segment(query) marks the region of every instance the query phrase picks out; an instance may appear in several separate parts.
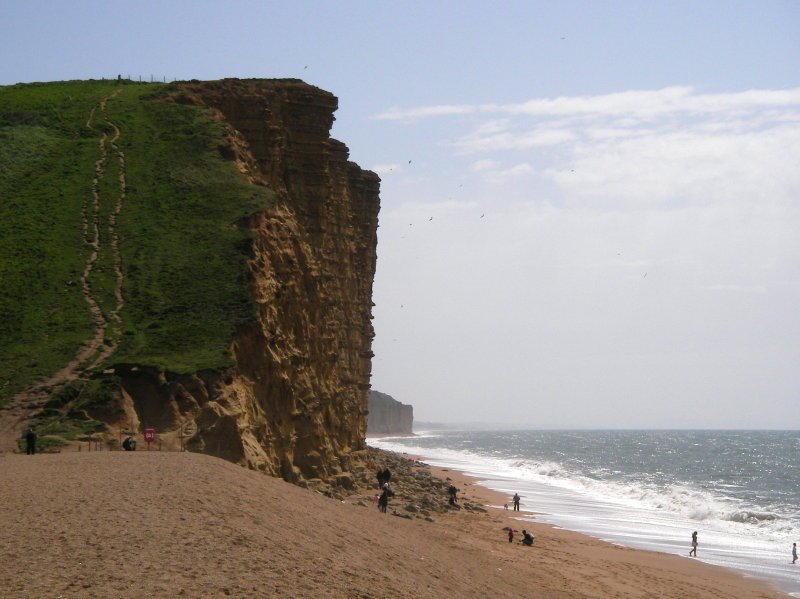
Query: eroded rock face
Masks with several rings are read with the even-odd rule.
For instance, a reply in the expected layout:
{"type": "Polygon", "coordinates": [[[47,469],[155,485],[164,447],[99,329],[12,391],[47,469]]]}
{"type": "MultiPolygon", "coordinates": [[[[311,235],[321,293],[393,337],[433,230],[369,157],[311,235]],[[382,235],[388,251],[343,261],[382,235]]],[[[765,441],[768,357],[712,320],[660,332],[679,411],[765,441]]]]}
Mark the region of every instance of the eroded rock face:
{"type": "Polygon", "coordinates": [[[372,390],[369,392],[368,411],[368,434],[411,434],[413,425],[413,406],[404,404],[387,394],[372,390]]]}
{"type": "Polygon", "coordinates": [[[258,308],[258,320],[237,333],[230,346],[237,365],[226,373],[199,373],[189,376],[172,376],[152,370],[118,369],[128,412],[140,415],[158,410],[159,433],[175,445],[179,429],[184,430],[182,440],[190,449],[214,454],[291,480],[332,478],[348,470],[351,457],[364,449],[373,331],[371,322],[372,286],[376,260],[379,177],[349,161],[347,147],[329,137],[337,102],[333,95],[298,81],[226,80],[218,82],[186,84],[183,97],[214,109],[218,118],[229,125],[232,158],[253,183],[266,185],[277,193],[277,205],[244,223],[254,232],[253,257],[249,264],[250,290],[258,308]]]}

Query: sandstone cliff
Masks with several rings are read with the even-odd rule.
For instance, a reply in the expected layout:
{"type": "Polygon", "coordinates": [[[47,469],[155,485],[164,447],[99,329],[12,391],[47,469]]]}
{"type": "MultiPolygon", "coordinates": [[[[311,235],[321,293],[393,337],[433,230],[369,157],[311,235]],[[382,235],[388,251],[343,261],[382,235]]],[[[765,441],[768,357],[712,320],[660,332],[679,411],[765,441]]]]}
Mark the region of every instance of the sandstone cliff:
{"type": "Polygon", "coordinates": [[[239,331],[230,343],[236,365],[226,372],[212,371],[183,376],[135,365],[115,368],[120,379],[127,427],[154,426],[164,442],[176,446],[180,437],[190,450],[213,454],[293,481],[318,478],[331,479],[348,470],[353,453],[364,449],[373,332],[371,317],[373,275],[375,270],[379,177],[349,161],[347,147],[329,136],[338,100],[329,93],[295,80],[226,80],[215,82],[185,84],[171,100],[207,106],[215,119],[227,126],[229,145],[221,149],[255,185],[265,185],[278,194],[275,206],[239,225],[251,228],[254,238],[249,270],[249,287],[258,309],[257,319],[239,331]]]}
{"type": "Polygon", "coordinates": [[[389,395],[371,389],[369,396],[368,434],[411,434],[413,423],[413,406],[401,403],[389,395]]]}

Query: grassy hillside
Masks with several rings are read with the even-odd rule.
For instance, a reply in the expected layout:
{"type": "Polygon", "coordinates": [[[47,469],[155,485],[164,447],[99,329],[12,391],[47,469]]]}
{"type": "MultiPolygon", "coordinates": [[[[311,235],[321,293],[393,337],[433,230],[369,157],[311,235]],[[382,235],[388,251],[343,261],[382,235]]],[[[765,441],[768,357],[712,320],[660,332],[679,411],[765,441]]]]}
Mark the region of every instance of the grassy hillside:
{"type": "Polygon", "coordinates": [[[98,369],[121,362],[154,365],[181,372],[229,365],[227,343],[236,327],[253,318],[254,310],[246,290],[244,265],[249,250],[248,233],[234,226],[238,220],[269,205],[273,195],[264,188],[249,185],[220,154],[224,133],[222,126],[209,120],[201,108],[160,101],[174,89],[169,85],[90,81],[0,86],[0,404],[19,391],[64,367],[94,332],[90,310],[82,291],[81,276],[91,255],[92,223],[97,221],[99,251],[87,282],[106,322],[106,345],[118,342],[118,347],[98,369]],[[97,185],[99,201],[94,207],[92,191],[103,132],[107,134],[106,157],[97,185]],[[117,308],[115,258],[121,265],[123,306],[117,323],[113,315],[117,308]],[[110,143],[115,125],[120,130],[115,149],[110,143]],[[111,214],[118,209],[115,229],[109,225],[111,214]],[[108,97],[105,112],[98,104],[108,97]],[[94,109],[91,129],[86,124],[94,109]],[[112,244],[112,229],[119,242],[112,244]],[[125,154],[123,164],[116,149],[125,154]]]}

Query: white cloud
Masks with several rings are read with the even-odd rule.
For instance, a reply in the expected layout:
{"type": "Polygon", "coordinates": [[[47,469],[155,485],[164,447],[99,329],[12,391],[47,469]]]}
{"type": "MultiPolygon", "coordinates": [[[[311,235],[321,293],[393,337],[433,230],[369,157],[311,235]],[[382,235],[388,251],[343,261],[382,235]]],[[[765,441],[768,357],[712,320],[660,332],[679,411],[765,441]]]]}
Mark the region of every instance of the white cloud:
{"type": "Polygon", "coordinates": [[[709,94],[697,94],[692,87],[673,86],[657,90],[634,90],[594,96],[561,97],[553,99],[533,99],[521,104],[499,106],[498,111],[507,113],[540,116],[604,115],[609,116],[624,115],[647,119],[678,113],[697,114],[710,114],[747,112],[769,108],[800,105],[800,88],[785,90],[752,90],[740,92],[709,94]]]}
{"type": "Polygon", "coordinates": [[[477,161],[472,164],[472,170],[477,172],[496,169],[500,164],[499,162],[494,160],[488,159],[483,159],[477,161]]]}
{"type": "Polygon", "coordinates": [[[770,108],[797,107],[800,103],[800,88],[781,90],[750,90],[738,92],[699,94],[691,86],[672,86],[656,90],[633,90],[590,96],[565,96],[554,98],[534,98],[522,103],[468,105],[432,105],[406,109],[393,108],[371,118],[381,120],[399,120],[480,113],[486,113],[551,117],[555,116],[568,117],[587,115],[623,116],[650,119],[670,114],[699,114],[742,113],[770,108]]]}
{"type": "Polygon", "coordinates": [[[665,203],[676,204],[719,202],[724,204],[794,202],[800,190],[800,171],[797,167],[797,158],[800,154],[800,126],[790,125],[739,134],[698,130],[667,131],[595,140],[585,140],[575,146],[570,162],[544,170],[544,176],[556,184],[570,201],[603,200],[618,205],[665,203]]]}
{"type": "Polygon", "coordinates": [[[611,126],[607,127],[587,127],[584,132],[589,139],[597,140],[620,139],[641,136],[655,133],[655,130],[649,129],[639,129],[627,128],[620,126],[611,126]]]}
{"type": "Polygon", "coordinates": [[[474,132],[477,135],[489,135],[506,131],[513,125],[510,119],[494,119],[493,120],[485,121],[479,124],[476,128],[474,132]]]}
{"type": "Polygon", "coordinates": [[[436,105],[434,106],[426,106],[409,109],[392,108],[382,113],[369,117],[373,120],[413,120],[423,118],[441,116],[448,116],[474,113],[478,110],[475,106],[463,105],[436,105]]]}
{"type": "Polygon", "coordinates": [[[485,133],[479,130],[461,137],[453,143],[462,153],[471,153],[504,150],[523,150],[538,147],[551,146],[565,143],[575,139],[575,133],[565,130],[542,128],[528,131],[520,134],[507,131],[503,132],[485,133]]]}

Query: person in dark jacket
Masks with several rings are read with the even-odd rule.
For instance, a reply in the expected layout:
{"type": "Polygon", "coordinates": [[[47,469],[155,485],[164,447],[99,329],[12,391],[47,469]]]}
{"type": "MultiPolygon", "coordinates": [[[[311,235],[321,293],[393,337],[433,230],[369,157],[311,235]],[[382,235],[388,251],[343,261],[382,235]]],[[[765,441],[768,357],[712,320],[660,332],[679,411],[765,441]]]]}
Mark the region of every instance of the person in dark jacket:
{"type": "Polygon", "coordinates": [[[382,513],[386,513],[388,506],[388,499],[394,495],[388,486],[388,483],[384,483],[383,491],[378,501],[378,505],[379,509],[382,513]]]}
{"type": "Polygon", "coordinates": [[[523,538],[521,542],[523,545],[529,546],[533,546],[534,540],[534,539],[533,535],[525,530],[522,531],[523,537],[523,538]]]}
{"type": "Polygon", "coordinates": [[[33,428],[30,428],[25,436],[26,444],[26,455],[34,455],[36,452],[36,444],[37,436],[33,428]]]}
{"type": "Polygon", "coordinates": [[[449,504],[452,505],[456,505],[457,503],[457,494],[458,490],[454,485],[450,485],[448,489],[449,497],[449,504]]]}

